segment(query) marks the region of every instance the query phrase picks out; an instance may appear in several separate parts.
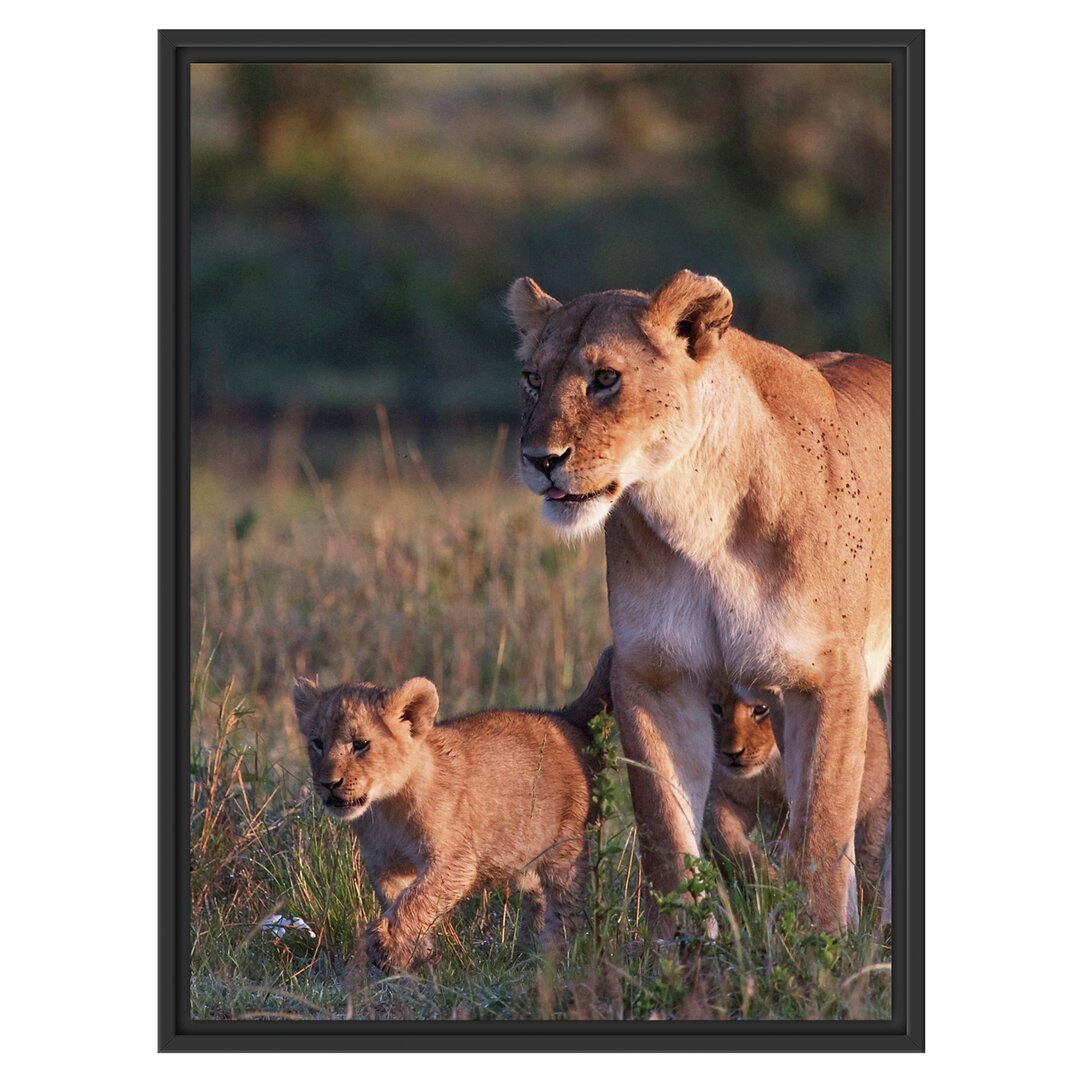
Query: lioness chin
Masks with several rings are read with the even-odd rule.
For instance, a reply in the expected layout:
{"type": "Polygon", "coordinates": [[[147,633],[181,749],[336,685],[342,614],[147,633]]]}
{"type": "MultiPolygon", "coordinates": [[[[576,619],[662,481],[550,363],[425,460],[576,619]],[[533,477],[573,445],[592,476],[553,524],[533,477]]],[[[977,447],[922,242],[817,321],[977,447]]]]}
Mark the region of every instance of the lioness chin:
{"type": "Polygon", "coordinates": [[[711,773],[712,739],[707,687],[714,681],[781,688],[787,720],[780,743],[791,813],[788,855],[805,886],[811,918],[824,928],[843,927],[854,914],[853,842],[866,737],[868,697],[884,683],[891,658],[891,369],[866,355],[830,353],[804,358],[731,328],[733,296],[718,279],[683,270],[650,294],[625,290],[589,294],[562,305],[526,277],[511,286],[506,305],[520,332],[522,423],[520,473],[529,488],[544,499],[544,514],[571,538],[603,526],[606,541],[609,605],[615,650],[612,679],[615,712],[626,754],[644,767],[629,770],[646,874],[660,894],[679,889],[685,880],[684,854],[697,855],[711,773]]]}
{"type": "Polygon", "coordinates": [[[464,897],[484,887],[512,884],[532,901],[532,924],[546,945],[554,945],[572,929],[585,857],[585,832],[591,804],[590,767],[585,730],[587,721],[609,706],[610,649],[604,653],[584,694],[559,712],[490,711],[435,724],[439,703],[435,685],[417,677],[392,690],[365,683],[349,683],[324,690],[308,679],[298,677],[294,691],[296,718],[307,743],[314,785],[329,815],[352,824],[382,915],[366,931],[366,956],[380,967],[405,968],[434,956],[434,931],[464,897]]]}

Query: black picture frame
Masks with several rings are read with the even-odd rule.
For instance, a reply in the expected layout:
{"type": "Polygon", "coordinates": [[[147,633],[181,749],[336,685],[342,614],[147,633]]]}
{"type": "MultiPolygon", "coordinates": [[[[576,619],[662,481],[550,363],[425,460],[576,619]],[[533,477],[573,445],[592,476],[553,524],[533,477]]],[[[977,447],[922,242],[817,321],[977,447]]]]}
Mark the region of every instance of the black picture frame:
{"type": "Polygon", "coordinates": [[[159,870],[159,1048],[164,1051],[693,1051],[921,1051],[924,1047],[924,503],[924,33],[916,30],[746,31],[355,31],[159,30],[159,870]],[[189,65],[198,62],[574,61],[809,61],[889,63],[893,72],[893,262],[894,476],[894,725],[893,738],[894,844],[893,1017],[892,1021],[422,1021],[208,1021],[189,1018],[188,822],[189,460],[189,65]]]}

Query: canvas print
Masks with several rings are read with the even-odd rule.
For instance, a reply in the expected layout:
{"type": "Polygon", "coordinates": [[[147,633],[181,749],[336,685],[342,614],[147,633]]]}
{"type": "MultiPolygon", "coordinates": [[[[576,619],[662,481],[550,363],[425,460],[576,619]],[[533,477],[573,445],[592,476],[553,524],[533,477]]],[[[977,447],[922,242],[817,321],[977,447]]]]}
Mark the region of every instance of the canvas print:
{"type": "Polygon", "coordinates": [[[883,1020],[892,1017],[892,665],[891,72],[887,63],[196,63],[191,66],[190,187],[190,1016],[218,1020],[883,1020]]]}

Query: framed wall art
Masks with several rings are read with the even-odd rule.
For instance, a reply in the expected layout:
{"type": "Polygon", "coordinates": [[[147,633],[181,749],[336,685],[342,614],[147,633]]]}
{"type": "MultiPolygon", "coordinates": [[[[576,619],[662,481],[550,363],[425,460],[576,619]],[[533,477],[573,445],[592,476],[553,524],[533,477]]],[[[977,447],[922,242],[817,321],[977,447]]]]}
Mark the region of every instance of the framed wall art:
{"type": "Polygon", "coordinates": [[[161,888],[160,1047],[169,1050],[920,1050],[923,1044],[923,131],[923,35],[918,31],[289,32],[160,31],[161,888]]]}

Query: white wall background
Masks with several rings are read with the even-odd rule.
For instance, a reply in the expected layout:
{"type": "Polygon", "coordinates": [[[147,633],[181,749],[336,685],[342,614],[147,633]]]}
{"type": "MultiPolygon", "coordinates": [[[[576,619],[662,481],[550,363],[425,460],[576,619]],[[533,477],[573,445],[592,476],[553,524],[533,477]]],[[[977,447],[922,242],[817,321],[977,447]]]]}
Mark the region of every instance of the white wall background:
{"type": "Polygon", "coordinates": [[[927,703],[928,1054],[923,1057],[681,1060],[568,1058],[356,1060],[322,1067],[466,1075],[475,1068],[529,1078],[555,1068],[582,1075],[613,1066],[626,1076],[752,1068],[755,1075],[850,1075],[1061,1074],[1068,1069],[1077,995],[1073,808],[1078,712],[1070,684],[1076,652],[1077,575],[1074,568],[1078,410],[1075,24],[1064,6],[984,4],[972,23],[925,3],[859,5],[779,3],[747,10],[689,1],[673,8],[617,3],[410,5],[407,12],[340,3],[216,2],[22,6],[9,11],[0,76],[4,301],[0,332],[0,489],[4,494],[0,653],[6,668],[5,780],[16,782],[5,802],[4,980],[7,1053],[47,1077],[67,1070],[216,1077],[241,1069],[275,1077],[313,1066],[293,1058],[155,1057],[156,857],[156,419],[156,26],[753,27],[928,26],[927,703]]]}

